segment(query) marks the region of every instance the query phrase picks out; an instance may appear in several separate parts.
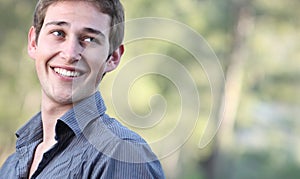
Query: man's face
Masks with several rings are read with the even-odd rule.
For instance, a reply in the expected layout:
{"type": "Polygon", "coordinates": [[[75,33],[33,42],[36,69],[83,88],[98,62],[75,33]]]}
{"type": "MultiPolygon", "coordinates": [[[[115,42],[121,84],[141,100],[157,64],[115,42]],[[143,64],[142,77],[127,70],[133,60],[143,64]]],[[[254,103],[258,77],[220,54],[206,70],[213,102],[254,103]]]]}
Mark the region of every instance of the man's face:
{"type": "Polygon", "coordinates": [[[43,99],[49,100],[56,103],[63,104],[70,104],[85,98],[93,94],[96,90],[104,73],[112,70],[117,66],[123,51],[122,47],[115,51],[110,58],[106,61],[109,55],[109,37],[110,17],[106,14],[101,13],[98,9],[88,2],[80,1],[63,1],[55,3],[48,7],[42,28],[39,35],[38,42],[35,41],[36,34],[33,27],[30,29],[28,50],[29,54],[35,61],[36,71],[42,87],[43,93],[43,99]]]}

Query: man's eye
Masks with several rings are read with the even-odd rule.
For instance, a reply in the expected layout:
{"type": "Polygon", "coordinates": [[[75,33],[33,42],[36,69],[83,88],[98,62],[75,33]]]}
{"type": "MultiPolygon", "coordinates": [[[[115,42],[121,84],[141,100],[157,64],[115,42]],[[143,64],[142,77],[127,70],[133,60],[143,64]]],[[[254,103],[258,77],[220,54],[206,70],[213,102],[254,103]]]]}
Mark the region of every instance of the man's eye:
{"type": "Polygon", "coordinates": [[[55,31],[53,32],[52,33],[52,34],[58,37],[64,37],[65,33],[64,35],[64,32],[60,31],[55,31]]]}
{"type": "Polygon", "coordinates": [[[83,41],[86,42],[95,42],[97,40],[95,38],[91,37],[87,37],[83,38],[83,41]]]}

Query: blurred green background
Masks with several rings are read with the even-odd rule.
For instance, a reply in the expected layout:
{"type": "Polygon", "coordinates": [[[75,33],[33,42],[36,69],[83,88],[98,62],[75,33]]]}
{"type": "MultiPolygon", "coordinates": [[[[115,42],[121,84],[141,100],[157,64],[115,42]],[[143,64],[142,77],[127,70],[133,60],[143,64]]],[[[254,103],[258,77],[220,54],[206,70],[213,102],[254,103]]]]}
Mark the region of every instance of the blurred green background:
{"type": "MultiPolygon", "coordinates": [[[[300,96],[298,92],[300,88],[300,16],[300,1],[296,0],[275,1],[261,0],[167,0],[160,1],[146,0],[123,0],[127,20],[144,17],[160,17],[177,21],[185,24],[198,33],[204,38],[216,54],[221,64],[226,82],[226,90],[220,90],[219,95],[211,95],[211,87],[203,71],[211,69],[202,69],[191,54],[176,45],[155,40],[148,39],[126,44],[127,50],[119,69],[125,68],[127,63],[137,55],[151,52],[171,57],[179,62],[191,73],[199,92],[201,109],[192,112],[199,112],[198,120],[190,131],[189,137],[178,148],[171,151],[161,159],[167,178],[208,179],[295,179],[300,178],[300,142],[298,138],[300,131],[300,123],[297,119],[300,114],[300,96]],[[206,145],[199,148],[199,142],[206,131],[212,134],[217,129],[213,139],[206,145]],[[219,127],[218,121],[223,121],[219,127]],[[211,126],[206,128],[209,121],[211,126]]],[[[40,100],[40,88],[36,77],[33,61],[27,56],[27,32],[31,24],[32,14],[36,1],[28,0],[0,0],[0,85],[0,166],[8,155],[14,151],[15,141],[15,131],[39,110],[40,100]]],[[[158,94],[163,97],[167,105],[164,117],[160,121],[163,125],[149,132],[137,127],[127,126],[142,135],[150,144],[166,136],[165,131],[171,131],[178,123],[178,110],[186,107],[180,105],[180,100],[178,92],[170,80],[158,75],[148,75],[136,81],[130,89],[119,89],[129,91],[129,101],[132,111],[142,116],[155,109],[156,99],[151,106],[147,106],[149,100],[153,95],[158,94]]],[[[117,118],[122,118],[121,114],[125,112],[115,108],[114,103],[111,99],[113,86],[119,71],[115,71],[106,76],[100,88],[107,103],[108,113],[117,118]]],[[[164,145],[168,145],[179,140],[181,133],[174,136],[164,145]]],[[[164,146],[154,148],[155,153],[164,153],[164,146]]],[[[170,29],[170,33],[180,36],[175,29],[170,29]]],[[[167,67],[157,64],[157,69],[167,67]]],[[[143,31],[145,27],[141,26],[137,31],[143,31]]],[[[193,121],[186,119],[186,125],[193,121]]],[[[146,64],[140,63],[140,68],[146,64]]]]}

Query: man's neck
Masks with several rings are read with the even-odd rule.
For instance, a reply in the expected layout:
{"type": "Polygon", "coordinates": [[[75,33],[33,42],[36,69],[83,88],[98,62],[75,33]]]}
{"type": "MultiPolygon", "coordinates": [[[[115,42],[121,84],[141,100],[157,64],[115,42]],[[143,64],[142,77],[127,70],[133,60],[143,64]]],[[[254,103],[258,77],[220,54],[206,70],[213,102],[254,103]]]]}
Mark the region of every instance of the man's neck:
{"type": "Polygon", "coordinates": [[[50,100],[47,98],[43,98],[41,106],[41,111],[43,127],[43,143],[48,144],[53,144],[54,141],[55,143],[55,129],[57,121],[60,118],[70,109],[72,108],[72,104],[65,105],[59,104],[50,100]]]}
{"type": "Polygon", "coordinates": [[[39,144],[35,150],[33,161],[30,168],[29,176],[31,177],[33,174],[37,169],[38,165],[42,159],[44,153],[50,149],[55,145],[57,141],[55,139],[55,129],[57,121],[61,116],[65,114],[68,110],[72,108],[72,104],[68,105],[63,105],[56,103],[51,100],[46,96],[42,95],[41,113],[42,117],[43,133],[43,141],[39,144]]]}

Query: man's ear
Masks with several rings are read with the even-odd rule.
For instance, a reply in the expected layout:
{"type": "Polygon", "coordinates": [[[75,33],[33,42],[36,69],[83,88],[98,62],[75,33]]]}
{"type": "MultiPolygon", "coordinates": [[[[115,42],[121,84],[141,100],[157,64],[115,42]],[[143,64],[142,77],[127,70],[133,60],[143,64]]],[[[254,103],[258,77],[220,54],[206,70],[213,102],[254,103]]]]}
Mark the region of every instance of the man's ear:
{"type": "Polygon", "coordinates": [[[122,44],[114,51],[113,51],[106,63],[105,73],[108,72],[112,71],[119,65],[122,54],[123,56],[124,50],[124,45],[122,44]]]}
{"type": "Polygon", "coordinates": [[[37,46],[36,37],[36,32],[34,27],[32,26],[29,31],[28,36],[28,50],[27,48],[29,56],[33,59],[35,59],[35,54],[37,46]]]}

